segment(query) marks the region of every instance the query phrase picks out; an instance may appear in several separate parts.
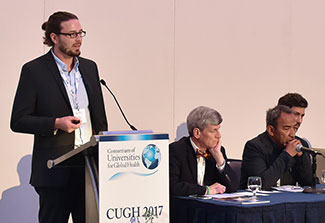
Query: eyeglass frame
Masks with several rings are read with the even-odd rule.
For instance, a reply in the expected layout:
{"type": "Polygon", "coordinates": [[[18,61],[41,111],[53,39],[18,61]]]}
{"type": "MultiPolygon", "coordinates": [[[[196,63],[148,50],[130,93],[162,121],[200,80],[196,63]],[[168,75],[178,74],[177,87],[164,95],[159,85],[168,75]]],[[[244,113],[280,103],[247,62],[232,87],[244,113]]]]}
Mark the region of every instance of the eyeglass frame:
{"type": "Polygon", "coordinates": [[[59,32],[58,35],[63,35],[68,36],[72,39],[73,39],[77,38],[78,34],[80,37],[85,37],[86,35],[86,31],[84,30],[82,30],[78,32],[67,33],[63,33],[59,32]]]}

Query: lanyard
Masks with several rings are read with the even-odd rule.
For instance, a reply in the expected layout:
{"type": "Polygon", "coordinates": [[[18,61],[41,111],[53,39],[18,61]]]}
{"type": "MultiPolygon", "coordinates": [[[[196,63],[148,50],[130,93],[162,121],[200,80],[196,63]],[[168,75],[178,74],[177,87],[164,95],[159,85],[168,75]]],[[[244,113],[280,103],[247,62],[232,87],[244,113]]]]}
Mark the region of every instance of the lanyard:
{"type": "MultiPolygon", "coordinates": [[[[78,72],[74,72],[74,76],[73,74],[74,80],[74,87],[72,84],[68,79],[63,71],[60,68],[60,73],[67,88],[68,88],[68,92],[71,96],[73,104],[75,109],[79,110],[79,104],[77,98],[77,93],[79,85],[80,76],[78,72]]],[[[70,75],[72,75],[71,73],[70,71],[70,75]]]]}

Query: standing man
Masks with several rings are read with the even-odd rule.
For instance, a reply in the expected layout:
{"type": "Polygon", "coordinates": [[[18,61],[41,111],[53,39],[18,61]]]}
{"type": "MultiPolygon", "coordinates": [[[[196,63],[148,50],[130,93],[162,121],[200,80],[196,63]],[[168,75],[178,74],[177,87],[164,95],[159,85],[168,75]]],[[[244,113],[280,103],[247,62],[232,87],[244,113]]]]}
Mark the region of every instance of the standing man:
{"type": "Polygon", "coordinates": [[[171,195],[194,195],[215,194],[227,192],[235,192],[239,184],[236,174],[227,163],[227,159],[225,150],[221,145],[221,135],[220,130],[222,119],[221,115],[215,110],[204,106],[200,106],[191,111],[187,118],[187,126],[190,137],[184,137],[178,141],[170,144],[169,148],[170,156],[170,191],[171,195]]]}
{"type": "Polygon", "coordinates": [[[82,28],[77,16],[68,12],[56,12],[49,17],[47,22],[43,23],[42,28],[45,32],[44,43],[52,48],[48,53],[27,63],[23,66],[13,105],[11,120],[11,129],[16,132],[34,134],[34,140],[31,177],[30,181],[39,195],[40,207],[38,220],[42,223],[61,223],[68,222],[70,212],[74,222],[85,223],[85,204],[84,167],[67,167],[48,169],[46,164],[49,159],[54,159],[89,141],[91,136],[107,129],[107,123],[102,93],[100,86],[97,65],[93,61],[80,57],[80,48],[86,33],[82,28]]]}
{"type": "Polygon", "coordinates": [[[262,187],[264,190],[268,190],[277,185],[278,180],[280,180],[280,185],[295,185],[297,181],[302,186],[310,186],[312,183],[312,171],[310,158],[308,153],[301,152],[297,152],[296,147],[297,145],[302,143],[299,138],[295,136],[297,128],[295,115],[289,107],[281,105],[279,105],[267,111],[266,124],[266,131],[253,139],[248,141],[245,145],[243,153],[243,159],[241,173],[241,182],[240,184],[243,189],[247,187],[247,180],[249,176],[260,176],[262,179],[262,187]]]}

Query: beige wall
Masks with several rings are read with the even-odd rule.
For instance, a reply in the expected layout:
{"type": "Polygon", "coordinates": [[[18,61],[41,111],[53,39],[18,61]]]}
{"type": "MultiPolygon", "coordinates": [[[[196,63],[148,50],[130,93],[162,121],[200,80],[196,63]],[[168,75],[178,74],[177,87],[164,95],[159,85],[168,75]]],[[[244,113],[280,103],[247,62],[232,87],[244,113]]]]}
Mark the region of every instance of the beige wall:
{"type": "MultiPolygon", "coordinates": [[[[218,0],[109,0],[79,1],[47,0],[21,1],[13,0],[1,5],[0,14],[1,33],[0,37],[2,78],[0,92],[2,105],[1,116],[2,155],[0,159],[0,172],[2,179],[0,185],[0,192],[18,185],[17,164],[22,157],[32,151],[32,136],[12,133],[9,128],[9,122],[12,103],[22,64],[46,52],[48,48],[42,45],[42,33],[40,26],[54,11],[61,10],[71,11],[78,15],[83,26],[87,32],[82,49],[82,56],[93,59],[97,62],[101,74],[115,94],[131,123],[139,129],[151,129],[157,132],[168,132],[173,142],[178,126],[182,124],[190,110],[196,106],[203,105],[214,107],[222,113],[224,120],[222,129],[223,137],[223,144],[227,149],[228,157],[240,158],[245,141],[265,130],[265,111],[276,104],[278,97],[288,92],[299,92],[307,98],[310,103],[305,120],[298,135],[308,138],[315,147],[325,147],[322,128],[325,124],[323,117],[325,110],[323,85],[325,81],[325,2],[320,0],[305,1],[279,0],[268,1],[254,0],[245,1],[239,0],[226,1],[218,0]]],[[[128,128],[108,92],[104,92],[110,130],[127,130],[128,128]]]]}

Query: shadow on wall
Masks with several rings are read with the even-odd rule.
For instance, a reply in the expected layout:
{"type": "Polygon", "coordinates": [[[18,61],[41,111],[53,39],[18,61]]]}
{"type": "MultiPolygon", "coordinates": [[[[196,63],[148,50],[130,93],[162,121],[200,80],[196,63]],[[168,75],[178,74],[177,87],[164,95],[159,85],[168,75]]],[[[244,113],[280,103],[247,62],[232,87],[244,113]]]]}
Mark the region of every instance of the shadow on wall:
{"type": "Polygon", "coordinates": [[[17,166],[17,170],[19,177],[20,185],[8,189],[3,192],[0,202],[0,210],[1,222],[12,223],[22,222],[27,223],[33,223],[38,222],[38,211],[39,207],[38,200],[38,196],[33,187],[29,184],[29,180],[31,171],[31,155],[26,155],[22,157],[17,166]]]}
{"type": "Polygon", "coordinates": [[[177,128],[175,141],[177,141],[183,137],[185,136],[189,136],[186,123],[184,122],[180,124],[177,128]]]}

